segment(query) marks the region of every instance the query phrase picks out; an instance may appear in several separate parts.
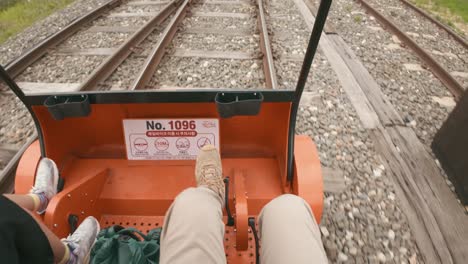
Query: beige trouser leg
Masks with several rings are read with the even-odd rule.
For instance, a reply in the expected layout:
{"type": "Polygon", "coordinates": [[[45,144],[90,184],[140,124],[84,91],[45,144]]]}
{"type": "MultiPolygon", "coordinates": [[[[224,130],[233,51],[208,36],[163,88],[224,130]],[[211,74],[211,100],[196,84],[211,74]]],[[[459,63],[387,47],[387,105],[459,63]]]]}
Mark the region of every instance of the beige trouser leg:
{"type": "Polygon", "coordinates": [[[188,188],[178,195],[166,214],[161,241],[161,247],[160,264],[185,264],[194,263],[207,264],[211,263],[215,264],[226,263],[226,260],[223,243],[224,235],[224,224],[222,220],[222,201],[216,193],[204,187],[188,188]]]}
{"type": "MultiPolygon", "coordinates": [[[[160,264],[212,263],[217,264],[226,263],[226,259],[223,245],[224,231],[224,224],[222,220],[222,201],[212,190],[202,187],[188,189],[179,194],[167,212],[161,240],[161,253],[160,264]]],[[[321,240],[318,226],[307,203],[300,197],[287,194],[276,198],[267,204],[263,209],[259,217],[259,223],[261,243],[261,264],[277,264],[292,263],[297,264],[308,263],[328,263],[321,240]]]]}
{"type": "Polygon", "coordinates": [[[326,255],[322,243],[319,228],[308,204],[301,198],[294,195],[287,194],[278,197],[267,204],[263,209],[259,218],[259,224],[261,244],[260,260],[261,264],[279,264],[292,263],[297,264],[324,263],[328,263],[326,255]]]}

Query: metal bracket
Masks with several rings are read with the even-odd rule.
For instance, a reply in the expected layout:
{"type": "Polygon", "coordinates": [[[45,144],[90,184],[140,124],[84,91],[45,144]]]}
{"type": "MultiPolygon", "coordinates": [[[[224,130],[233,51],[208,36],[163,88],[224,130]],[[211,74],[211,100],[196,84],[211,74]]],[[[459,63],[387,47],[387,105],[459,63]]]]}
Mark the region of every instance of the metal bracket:
{"type": "Polygon", "coordinates": [[[236,249],[239,251],[244,251],[248,249],[248,208],[246,190],[245,185],[245,181],[243,173],[239,170],[235,170],[233,179],[234,183],[235,203],[235,215],[236,249]]]}
{"type": "Polygon", "coordinates": [[[225,207],[228,219],[227,220],[227,226],[234,226],[234,219],[231,212],[229,205],[229,177],[227,177],[223,180],[225,184],[225,207]]]}
{"type": "Polygon", "coordinates": [[[259,254],[259,239],[256,228],[255,219],[254,217],[249,217],[248,221],[248,225],[249,225],[253,234],[255,242],[256,262],[256,264],[258,264],[260,263],[259,254]]]}
{"type": "Polygon", "coordinates": [[[70,214],[68,217],[68,223],[70,227],[70,233],[73,234],[76,230],[78,226],[78,216],[73,214],[70,214]]]}

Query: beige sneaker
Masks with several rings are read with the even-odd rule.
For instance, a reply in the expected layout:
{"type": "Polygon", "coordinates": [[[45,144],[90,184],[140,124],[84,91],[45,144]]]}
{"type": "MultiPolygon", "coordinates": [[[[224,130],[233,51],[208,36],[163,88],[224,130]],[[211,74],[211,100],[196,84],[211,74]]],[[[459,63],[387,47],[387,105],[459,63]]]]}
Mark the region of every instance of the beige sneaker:
{"type": "Polygon", "coordinates": [[[204,186],[212,190],[219,195],[224,204],[225,194],[225,186],[223,181],[222,172],[222,168],[221,159],[218,150],[212,145],[206,145],[202,147],[202,148],[197,158],[195,170],[196,181],[198,186],[204,186]]]}

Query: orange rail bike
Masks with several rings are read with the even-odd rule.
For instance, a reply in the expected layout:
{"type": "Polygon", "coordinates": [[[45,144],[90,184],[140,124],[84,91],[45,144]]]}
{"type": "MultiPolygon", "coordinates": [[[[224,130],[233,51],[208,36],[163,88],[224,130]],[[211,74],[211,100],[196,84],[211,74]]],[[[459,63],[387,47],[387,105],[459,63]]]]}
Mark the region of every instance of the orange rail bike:
{"type": "Polygon", "coordinates": [[[89,215],[96,216],[103,228],[114,224],[136,227],[144,232],[155,227],[163,225],[164,214],[178,193],[190,186],[195,186],[193,158],[198,147],[208,142],[219,146],[228,189],[227,204],[224,214],[227,226],[225,236],[226,252],[229,263],[253,263],[258,253],[255,238],[251,232],[261,208],[272,199],[284,193],[298,194],[309,203],[318,223],[322,215],[323,186],[320,162],[316,147],[309,136],[295,135],[295,125],[298,106],[326,19],[331,1],[322,0],[308,46],[296,90],[202,90],[103,92],[87,92],[25,95],[1,67],[1,76],[11,89],[29,109],[38,130],[38,139],[24,153],[17,168],[14,191],[19,194],[27,193],[34,183],[35,172],[41,156],[51,158],[57,163],[60,173],[61,185],[58,194],[51,200],[42,220],[58,237],[65,237],[80,222],[89,215]]]}

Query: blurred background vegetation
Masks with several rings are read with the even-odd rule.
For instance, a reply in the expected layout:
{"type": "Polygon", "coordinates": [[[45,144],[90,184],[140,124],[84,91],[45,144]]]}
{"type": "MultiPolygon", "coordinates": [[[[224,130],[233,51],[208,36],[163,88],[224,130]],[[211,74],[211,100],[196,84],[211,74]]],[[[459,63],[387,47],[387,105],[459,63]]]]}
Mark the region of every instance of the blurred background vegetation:
{"type": "Polygon", "coordinates": [[[36,21],[44,18],[56,11],[64,7],[74,0],[0,0],[0,44],[7,40],[10,37],[25,29],[36,21]]]}
{"type": "Polygon", "coordinates": [[[434,15],[437,19],[453,28],[461,34],[468,37],[468,0],[410,0],[418,6],[428,11],[434,15]]]}

